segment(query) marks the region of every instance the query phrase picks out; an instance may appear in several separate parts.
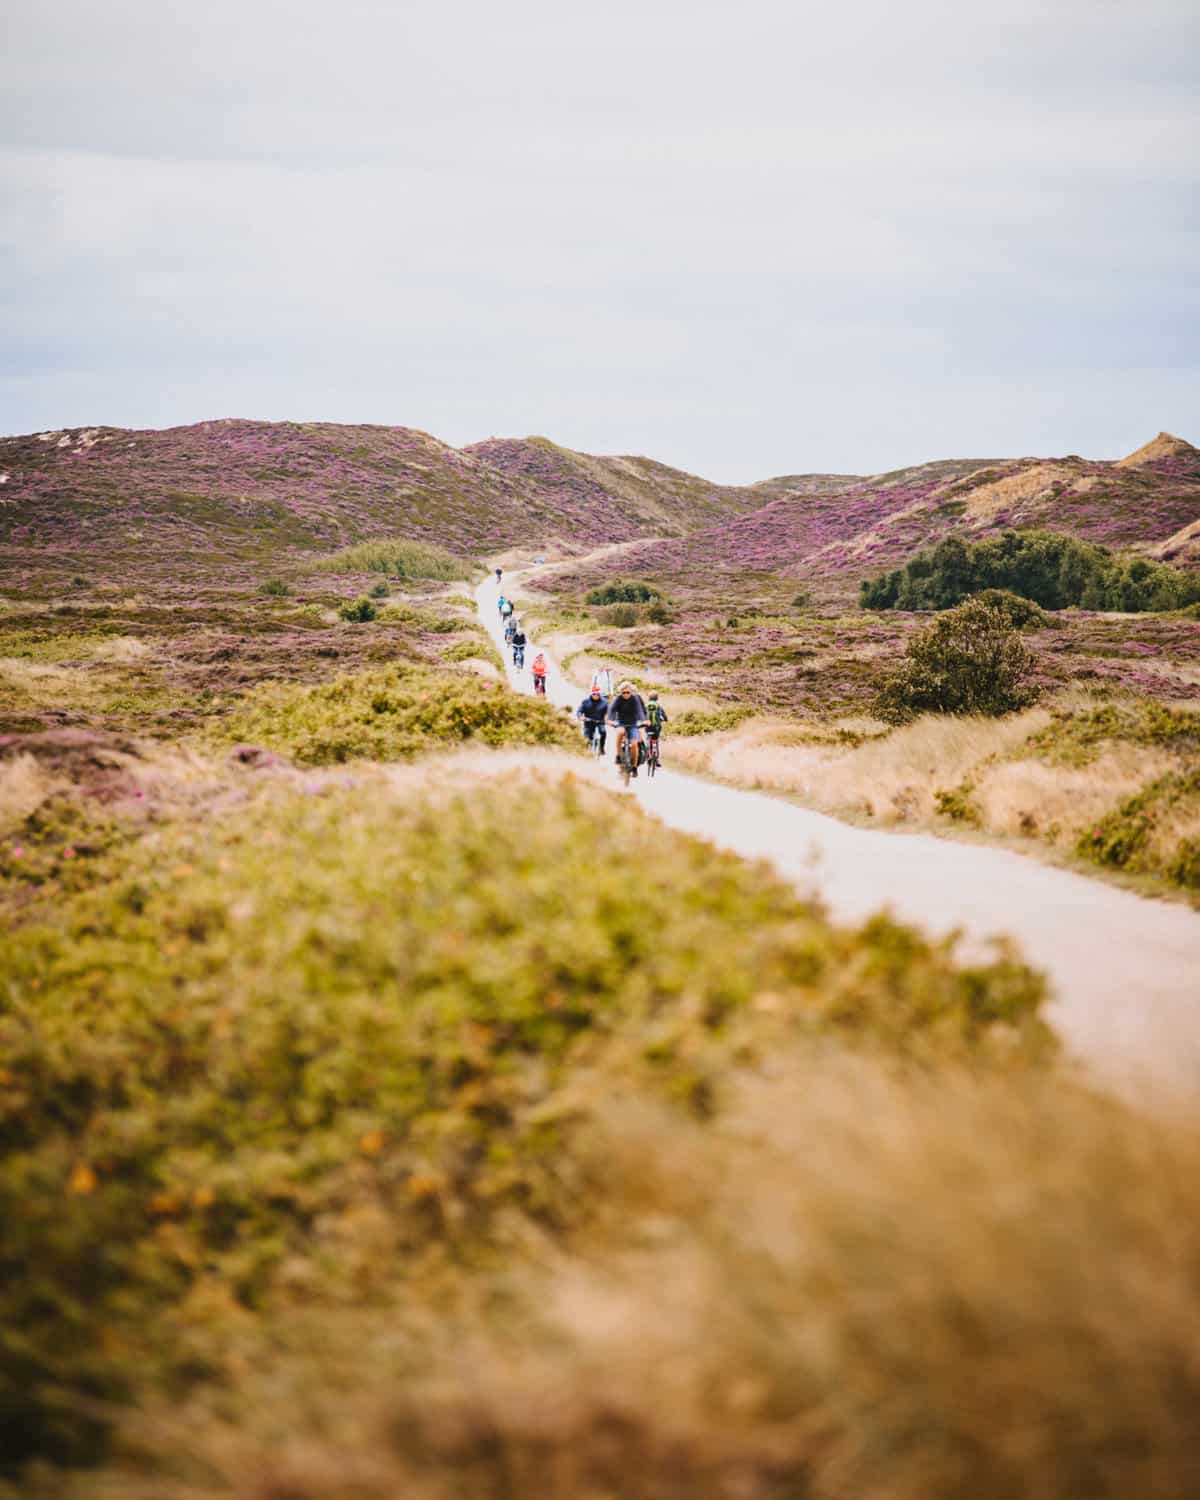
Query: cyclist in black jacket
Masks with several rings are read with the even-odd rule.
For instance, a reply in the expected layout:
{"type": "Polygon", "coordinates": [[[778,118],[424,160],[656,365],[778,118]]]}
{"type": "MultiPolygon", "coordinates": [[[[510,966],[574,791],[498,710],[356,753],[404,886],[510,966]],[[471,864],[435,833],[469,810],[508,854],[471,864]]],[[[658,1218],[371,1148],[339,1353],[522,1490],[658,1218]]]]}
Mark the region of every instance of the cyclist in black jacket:
{"type": "Polygon", "coordinates": [[[599,754],[604,757],[606,750],[608,700],[603,696],[598,687],[593,687],[589,695],[583,699],[576,712],[576,717],[581,721],[585,738],[590,745],[595,735],[599,735],[599,754]]]}
{"type": "Polygon", "coordinates": [[[525,648],[527,644],[527,638],[522,625],[518,623],[511,640],[513,663],[518,669],[523,668],[525,648]]]}
{"type": "Polygon", "coordinates": [[[643,727],[647,721],[647,711],[643,700],[629,681],[622,683],[609,705],[608,719],[617,729],[616,755],[619,761],[623,743],[627,741],[630,746],[631,774],[636,778],[639,753],[638,747],[643,727]]]}

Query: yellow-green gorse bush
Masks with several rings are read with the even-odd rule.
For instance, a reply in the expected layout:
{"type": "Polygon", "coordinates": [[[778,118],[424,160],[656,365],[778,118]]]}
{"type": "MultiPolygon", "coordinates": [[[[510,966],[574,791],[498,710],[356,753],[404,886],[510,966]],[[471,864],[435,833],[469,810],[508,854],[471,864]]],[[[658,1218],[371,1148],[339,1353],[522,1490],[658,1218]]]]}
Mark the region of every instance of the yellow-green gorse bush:
{"type": "Polygon", "coordinates": [[[202,1299],[206,1333],[219,1343],[221,1319],[251,1308],[267,1321],[301,1285],[305,1299],[359,1299],[403,1277],[414,1256],[432,1244],[481,1245],[514,1210],[553,1228],[582,1213],[569,1139],[606,1069],[703,1114],[716,1106],[727,1071],[798,1037],[835,1037],[894,1056],[1029,1059],[1044,1055],[1040,981],[1010,961],[958,971],[941,948],[881,919],[856,933],[837,931],[770,874],[636,816],[615,818],[601,793],[538,787],[537,816],[530,816],[532,784],[460,795],[393,793],[379,780],[311,796],[268,791],[236,818],[163,830],[123,857],[110,884],[62,901],[0,944],[0,1425],[9,1453],[96,1457],[102,1428],[72,1407],[73,1396],[175,1388],[216,1374],[187,1343],[188,1305],[202,1299]],[[387,1225],[387,1252],[359,1251],[354,1226],[365,1211],[387,1225]],[[664,871],[663,878],[629,881],[629,869],[664,871]]]}
{"type": "Polygon", "coordinates": [[[438,579],[447,581],[469,579],[473,565],[435,544],[400,538],[379,538],[365,541],[348,546],[315,561],[312,565],[314,571],[333,573],[378,572],[402,578],[438,579]]]}
{"type": "Polygon", "coordinates": [[[440,744],[474,741],[491,746],[526,744],[578,748],[577,737],[561,714],[543,702],[509,692],[505,687],[465,673],[440,673],[406,665],[342,677],[330,683],[304,687],[269,683],[253,693],[213,730],[224,740],[248,741],[283,752],[304,765],[327,765],[359,759],[386,761],[406,759],[440,744]]]}

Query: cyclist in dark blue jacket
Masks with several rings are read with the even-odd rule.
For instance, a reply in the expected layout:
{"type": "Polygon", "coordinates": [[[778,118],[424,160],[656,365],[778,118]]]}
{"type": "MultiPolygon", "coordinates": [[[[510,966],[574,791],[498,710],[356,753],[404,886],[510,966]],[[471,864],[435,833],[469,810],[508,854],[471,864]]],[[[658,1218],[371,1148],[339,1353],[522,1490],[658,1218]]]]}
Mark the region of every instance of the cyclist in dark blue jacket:
{"type": "Polygon", "coordinates": [[[585,738],[590,745],[594,735],[599,734],[599,749],[602,757],[605,753],[607,729],[608,700],[603,696],[598,687],[592,687],[589,696],[584,698],[576,712],[576,717],[581,721],[585,738]]]}

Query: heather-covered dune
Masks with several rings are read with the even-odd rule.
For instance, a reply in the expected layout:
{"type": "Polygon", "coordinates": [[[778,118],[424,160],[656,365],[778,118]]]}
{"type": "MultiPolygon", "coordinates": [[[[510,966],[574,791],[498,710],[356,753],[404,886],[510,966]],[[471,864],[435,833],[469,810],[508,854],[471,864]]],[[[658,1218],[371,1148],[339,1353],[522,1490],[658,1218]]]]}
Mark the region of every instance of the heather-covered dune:
{"type": "Polygon", "coordinates": [[[896,566],[951,533],[973,538],[1009,528],[1055,530],[1114,547],[1145,550],[1185,564],[1196,556],[1192,528],[1200,518],[1200,450],[1165,433],[1117,463],[1076,457],[936,461],[872,477],[801,475],[763,481],[752,492],[774,496],[753,512],[729,518],[682,538],[646,543],[624,563],[651,577],[778,572],[844,593],[865,574],[896,566]]]}
{"type": "Polygon", "coordinates": [[[721,486],[647,458],[630,456],[596,457],[564,448],[541,436],[524,439],[489,439],[461,450],[537,493],[553,506],[561,533],[574,536],[579,524],[590,537],[589,522],[600,508],[610,513],[606,539],[620,542],[647,532],[676,534],[744,512],[759,502],[753,489],[721,486]]]}
{"type": "Polygon", "coordinates": [[[460,451],[420,431],[404,427],[220,420],[160,431],[107,428],[71,429],[0,440],[0,566],[29,565],[34,552],[47,573],[89,569],[98,557],[120,564],[127,575],[151,551],[160,566],[186,562],[187,569],[252,569],[266,560],[297,553],[325,551],[366,538],[391,535],[437,543],[464,557],[522,542],[545,544],[557,537],[595,545],[648,534],[679,533],[754,505],[749,492],[722,488],[642,458],[596,459],[537,440],[489,443],[460,451]]]}

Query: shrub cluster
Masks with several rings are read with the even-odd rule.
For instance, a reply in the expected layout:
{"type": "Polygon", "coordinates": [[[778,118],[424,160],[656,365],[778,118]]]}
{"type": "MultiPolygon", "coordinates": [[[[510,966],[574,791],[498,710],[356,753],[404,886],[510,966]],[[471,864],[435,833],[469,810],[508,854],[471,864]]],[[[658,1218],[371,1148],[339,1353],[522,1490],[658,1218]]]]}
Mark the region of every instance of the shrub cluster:
{"type": "Polygon", "coordinates": [[[673,735],[692,736],[735,728],[755,713],[755,709],[745,706],[732,706],[709,711],[703,710],[685,711],[672,720],[670,727],[673,735]]]}
{"type": "Polygon", "coordinates": [[[1200,599],[1200,578],[1143,558],[1122,557],[1104,547],[1055,532],[1007,532],[970,545],[957,537],[947,537],[930,551],[918,554],[904,567],[862,582],[859,605],[865,609],[945,609],[984,589],[1006,589],[1053,611],[1074,605],[1087,609],[1134,612],[1178,609],[1200,599]]]}
{"type": "Polygon", "coordinates": [[[483,681],[473,674],[438,672],[414,666],[402,665],[350,675],[319,685],[264,684],[211,730],[227,742],[248,742],[282,752],[303,765],[328,765],[359,759],[386,761],[406,759],[440,744],[474,740],[493,746],[514,744],[559,746],[578,750],[578,737],[560,714],[543,700],[511,693],[501,685],[483,681]]]}
{"type": "Polygon", "coordinates": [[[903,723],[923,712],[955,714],[1001,715],[1028,706],[1037,695],[1028,680],[1037,662],[1002,610],[973,598],[940,616],[908,642],[903,665],[883,683],[875,703],[875,713],[887,722],[903,723]]]}
{"type": "Polygon", "coordinates": [[[599,605],[648,603],[659,600],[661,596],[660,591],[651,585],[640,581],[617,580],[592,589],[585,596],[587,604],[599,605]]]}
{"type": "Polygon", "coordinates": [[[1194,768],[1168,772],[1126,799],[1090,829],[1081,834],[1076,846],[1078,854],[1096,863],[1129,872],[1158,874],[1184,889],[1200,890],[1200,837],[1173,837],[1172,823],[1194,829],[1200,808],[1200,768],[1194,768]]]}
{"type": "Polygon", "coordinates": [[[378,609],[369,596],[361,596],[355,600],[342,603],[338,608],[337,613],[340,619],[347,622],[356,623],[363,623],[377,619],[378,609]]]}
{"type": "Polygon", "coordinates": [[[447,581],[470,578],[472,565],[436,544],[400,538],[377,538],[348,546],[314,561],[312,567],[314,571],[333,573],[378,572],[402,578],[438,579],[447,581]]]}

